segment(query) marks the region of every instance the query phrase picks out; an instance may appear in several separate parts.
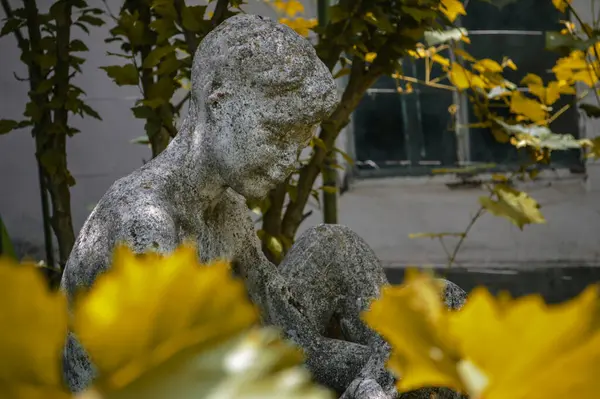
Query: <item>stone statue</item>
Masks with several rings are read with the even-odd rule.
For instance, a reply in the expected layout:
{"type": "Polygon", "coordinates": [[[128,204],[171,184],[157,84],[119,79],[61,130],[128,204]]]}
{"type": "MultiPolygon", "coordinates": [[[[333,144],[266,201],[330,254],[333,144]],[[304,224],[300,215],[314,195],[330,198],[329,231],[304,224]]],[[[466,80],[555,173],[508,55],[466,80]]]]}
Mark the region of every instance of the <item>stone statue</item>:
{"type": "MultiPolygon", "coordinates": [[[[393,377],[383,368],[389,349],[384,341],[361,322],[359,315],[387,281],[378,259],[364,241],[347,228],[339,225],[321,225],[310,229],[298,239],[279,267],[270,263],[262,252],[244,199],[264,198],[272,187],[284,181],[294,168],[299,151],[308,144],[317,126],[338,104],[336,85],[329,71],[319,59],[310,43],[287,27],[257,16],[240,15],[227,19],[203,40],[195,54],[192,72],[192,88],[189,113],[177,135],[162,154],[114,184],[95,207],[81,231],[66,266],[61,284],[71,301],[76,289],[90,287],[100,273],[109,267],[114,246],[123,241],[139,252],[153,250],[168,254],[186,239],[196,241],[202,261],[223,257],[234,259],[234,270],[244,279],[250,298],[261,310],[263,322],[279,326],[286,336],[305,349],[308,366],[317,381],[339,392],[346,399],[395,398],[393,377]]],[[[94,377],[93,367],[75,337],[69,334],[64,359],[66,381],[73,392],[83,390],[94,377]]],[[[447,299],[460,304],[464,292],[450,283],[447,287],[447,299]]]]}

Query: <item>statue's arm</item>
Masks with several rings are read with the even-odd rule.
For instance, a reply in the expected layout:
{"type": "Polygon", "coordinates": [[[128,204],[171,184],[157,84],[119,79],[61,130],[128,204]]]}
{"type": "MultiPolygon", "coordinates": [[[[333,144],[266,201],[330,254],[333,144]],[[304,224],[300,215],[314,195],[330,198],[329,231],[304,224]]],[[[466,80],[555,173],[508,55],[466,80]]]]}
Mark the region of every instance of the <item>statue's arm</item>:
{"type": "Polygon", "coordinates": [[[170,253],[176,249],[178,245],[178,235],[176,227],[172,217],[165,212],[153,208],[142,208],[135,211],[135,217],[124,221],[123,226],[118,237],[118,241],[127,245],[136,253],[142,253],[152,251],[164,254],[170,253]]]}

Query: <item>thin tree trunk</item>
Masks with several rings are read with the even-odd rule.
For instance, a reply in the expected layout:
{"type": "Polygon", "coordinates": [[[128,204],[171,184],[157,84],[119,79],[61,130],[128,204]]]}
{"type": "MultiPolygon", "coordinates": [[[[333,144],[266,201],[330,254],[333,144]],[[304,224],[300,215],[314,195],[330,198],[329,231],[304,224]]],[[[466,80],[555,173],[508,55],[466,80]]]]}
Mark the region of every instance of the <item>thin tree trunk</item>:
{"type": "Polygon", "coordinates": [[[62,106],[54,111],[54,119],[53,123],[57,130],[55,134],[45,134],[47,140],[45,144],[44,153],[51,154],[53,161],[53,170],[46,169],[48,180],[48,188],[52,202],[52,225],[57,238],[59,253],[59,264],[62,272],[75,242],[75,238],[72,221],[70,197],[70,187],[75,183],[67,168],[67,157],[66,144],[68,128],[68,111],[66,104],[68,99],[70,75],[70,63],[69,56],[72,6],[70,0],[60,0],[61,10],[57,13],[56,24],[56,48],[57,60],[55,68],[55,79],[54,96],[62,106]]]}
{"type": "MultiPolygon", "coordinates": [[[[44,239],[46,258],[46,263],[50,268],[55,266],[53,245],[52,240],[52,233],[50,223],[50,212],[48,200],[48,195],[43,167],[37,156],[36,161],[38,172],[38,176],[43,222],[44,239]]],[[[28,70],[30,91],[34,92],[37,85],[41,80],[42,75],[38,66],[30,62],[27,64],[28,70]]],[[[14,33],[19,47],[23,53],[30,51],[30,44],[23,36],[20,30],[16,30],[14,33]]],[[[8,0],[0,0],[1,4],[6,16],[10,18],[14,15],[8,0]]],[[[48,109],[44,109],[43,112],[42,120],[46,121],[50,120],[50,115],[48,109]]],[[[35,124],[32,132],[34,137],[37,137],[40,124],[35,124]]],[[[41,101],[47,102],[47,97],[38,94],[38,102],[41,101]]],[[[39,32],[36,36],[37,40],[36,45],[39,45],[39,32]]],[[[37,11],[33,14],[37,15],[37,11]]]]}

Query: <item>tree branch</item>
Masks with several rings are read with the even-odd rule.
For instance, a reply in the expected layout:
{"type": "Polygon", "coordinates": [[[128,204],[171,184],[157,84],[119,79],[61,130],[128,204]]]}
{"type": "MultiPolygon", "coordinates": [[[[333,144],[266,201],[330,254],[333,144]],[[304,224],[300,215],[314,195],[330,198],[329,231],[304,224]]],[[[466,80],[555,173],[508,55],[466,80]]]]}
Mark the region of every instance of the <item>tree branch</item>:
{"type": "Polygon", "coordinates": [[[176,11],[177,15],[178,22],[181,27],[183,31],[184,38],[188,48],[188,52],[192,58],[193,57],[197,48],[198,44],[195,37],[194,33],[187,30],[183,27],[183,11],[185,7],[185,0],[174,0],[174,7],[176,11]]]}
{"type": "Polygon", "coordinates": [[[229,0],[218,0],[214,11],[213,16],[211,19],[211,21],[213,28],[217,26],[222,22],[225,20],[226,14],[229,4],[229,0]]]}
{"type": "Polygon", "coordinates": [[[53,164],[54,172],[47,171],[48,181],[48,187],[52,201],[52,225],[57,238],[59,253],[59,263],[61,270],[64,268],[75,241],[71,212],[70,187],[72,178],[67,169],[66,143],[68,127],[68,116],[69,112],[66,106],[69,93],[70,57],[70,43],[72,19],[72,3],[68,0],[61,0],[53,6],[62,7],[56,15],[56,35],[55,39],[57,60],[54,72],[55,87],[53,91],[54,97],[62,106],[54,110],[53,124],[59,128],[59,134],[45,135],[43,152],[51,152],[56,157],[53,164]]]}

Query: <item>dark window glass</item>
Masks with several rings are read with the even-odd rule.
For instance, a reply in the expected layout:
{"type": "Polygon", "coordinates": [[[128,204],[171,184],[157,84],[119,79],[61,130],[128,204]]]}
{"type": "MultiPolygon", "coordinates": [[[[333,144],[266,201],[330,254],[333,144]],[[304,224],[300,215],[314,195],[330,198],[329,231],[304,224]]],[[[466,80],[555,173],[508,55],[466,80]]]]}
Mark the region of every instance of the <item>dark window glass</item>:
{"type": "MultiPolygon", "coordinates": [[[[501,8],[486,2],[478,0],[470,0],[466,9],[467,15],[461,18],[461,25],[470,30],[538,30],[542,31],[549,30],[557,30],[561,27],[557,21],[565,18],[553,5],[551,1],[547,0],[515,0],[501,8]]],[[[494,3],[500,4],[501,0],[494,3]]],[[[505,3],[509,2],[504,0],[505,3]]]]}

